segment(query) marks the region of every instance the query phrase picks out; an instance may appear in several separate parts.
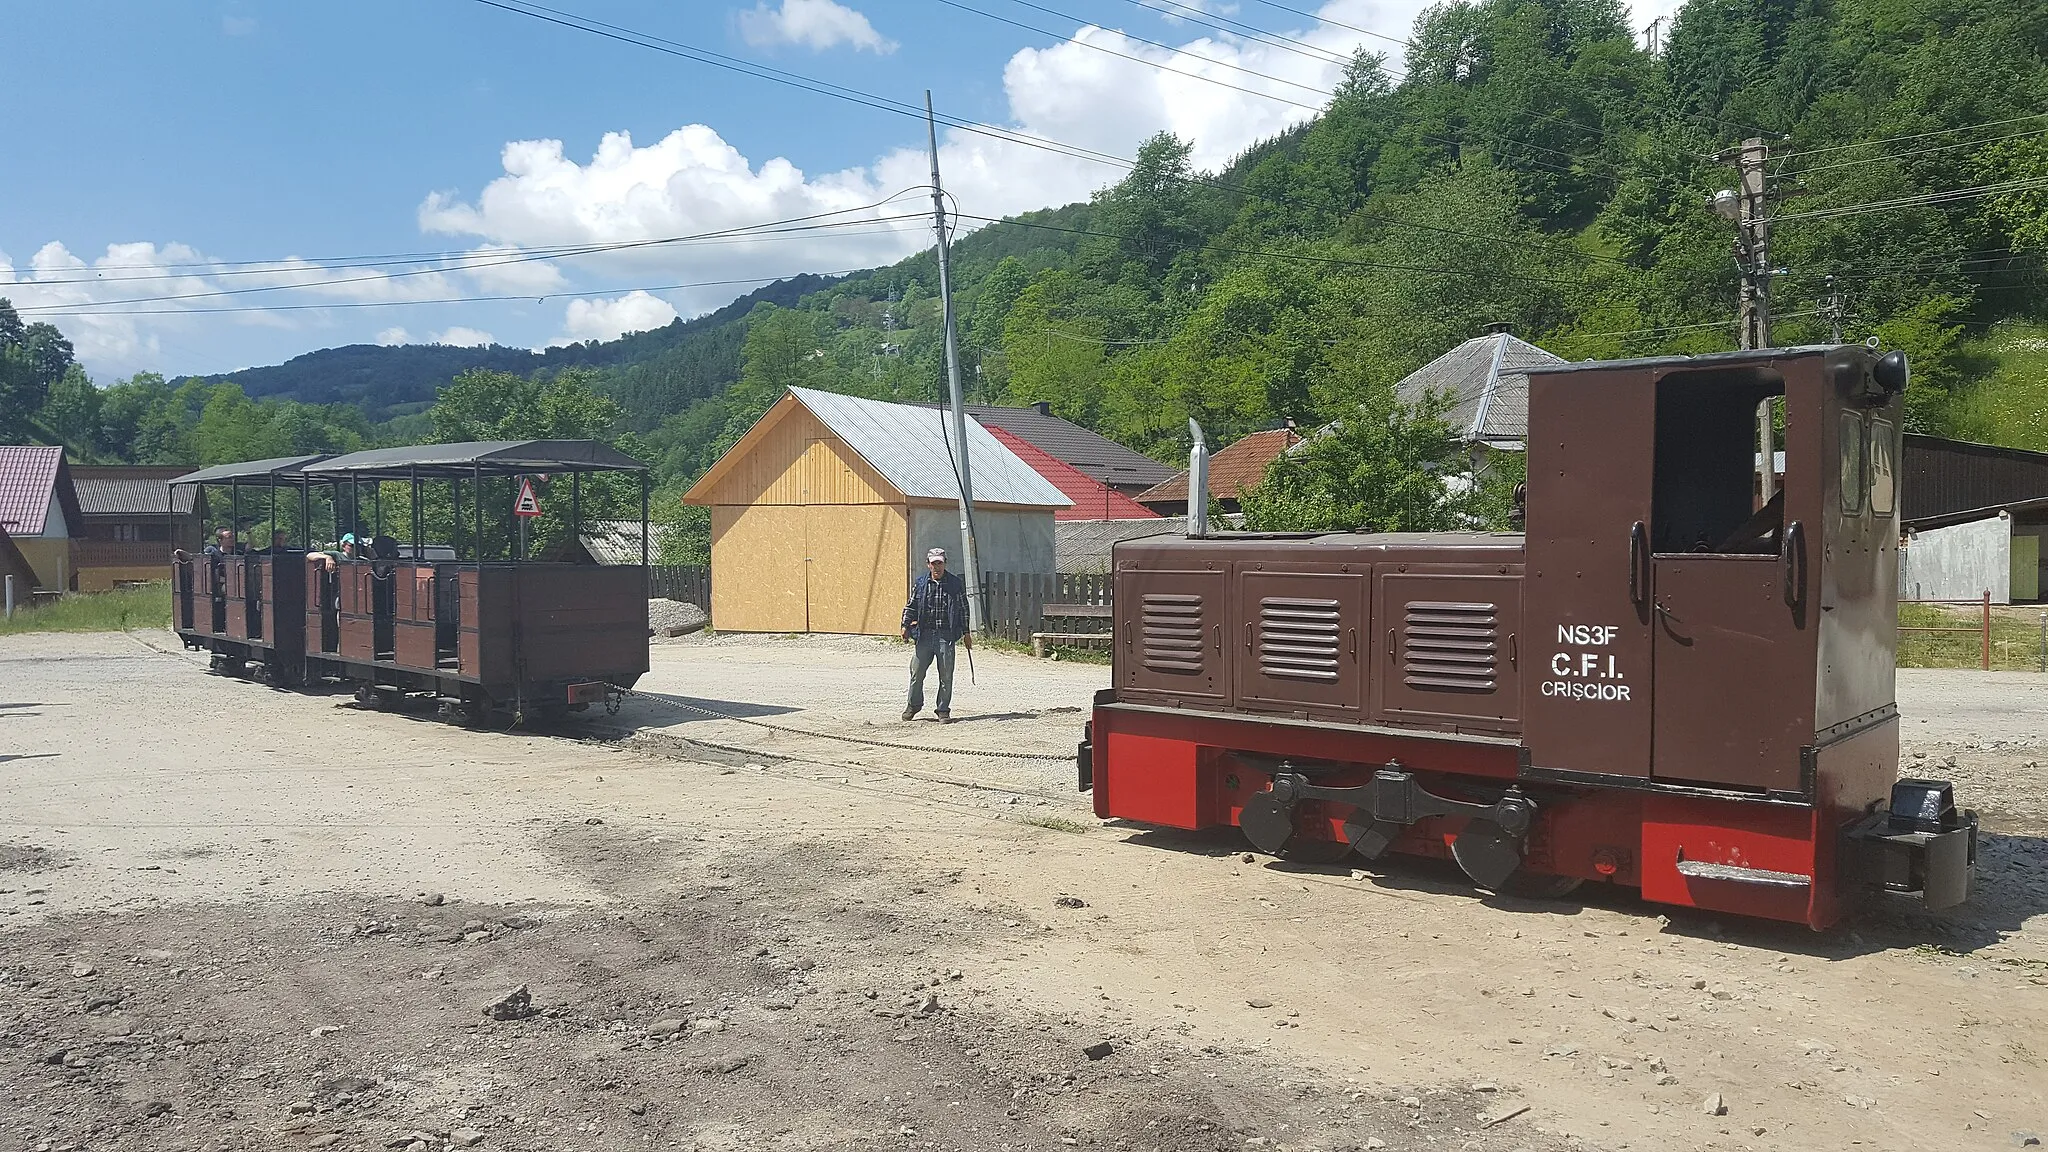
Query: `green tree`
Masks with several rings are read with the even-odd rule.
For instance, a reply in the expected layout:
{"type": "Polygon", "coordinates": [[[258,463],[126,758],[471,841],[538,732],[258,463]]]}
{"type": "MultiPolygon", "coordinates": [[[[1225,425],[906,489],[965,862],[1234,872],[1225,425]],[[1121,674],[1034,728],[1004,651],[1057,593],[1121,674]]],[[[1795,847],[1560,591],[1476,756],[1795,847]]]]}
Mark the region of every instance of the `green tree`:
{"type": "Polygon", "coordinates": [[[72,346],[57,328],[47,323],[24,324],[9,300],[0,296],[0,443],[19,443],[29,439],[34,429],[33,416],[40,411],[51,388],[75,362],[72,346]]]}
{"type": "Polygon", "coordinates": [[[556,439],[594,439],[609,442],[618,434],[619,416],[618,404],[595,390],[590,372],[571,368],[543,380],[484,369],[474,369],[461,374],[440,391],[430,412],[436,442],[447,443],[498,440],[556,439]]]}
{"type": "Polygon", "coordinates": [[[1460,475],[1464,465],[1460,444],[1442,417],[1446,405],[1434,396],[1414,410],[1397,402],[1390,388],[1382,390],[1348,416],[1316,434],[1274,460],[1261,482],[1241,496],[1246,528],[1261,531],[1443,531],[1471,525],[1476,506],[1471,487],[1460,475]]]}
{"type": "Polygon", "coordinates": [[[65,446],[73,460],[96,459],[100,453],[99,426],[103,396],[79,365],[72,363],[49,389],[37,420],[52,439],[65,446]]]}
{"type": "Polygon", "coordinates": [[[1133,278],[1155,286],[1178,257],[1198,242],[1190,183],[1192,144],[1167,133],[1158,133],[1141,144],[1130,174],[1096,197],[1098,230],[1109,236],[1096,243],[1088,259],[1105,279],[1133,278]]]}

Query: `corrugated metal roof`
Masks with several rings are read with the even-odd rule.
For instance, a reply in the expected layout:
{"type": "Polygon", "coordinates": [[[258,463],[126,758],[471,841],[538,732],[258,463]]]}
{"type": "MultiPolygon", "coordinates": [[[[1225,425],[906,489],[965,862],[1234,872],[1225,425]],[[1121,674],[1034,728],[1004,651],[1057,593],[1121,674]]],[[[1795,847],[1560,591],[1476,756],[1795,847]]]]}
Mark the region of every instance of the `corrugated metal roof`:
{"type": "MultiPolygon", "coordinates": [[[[640,520],[584,520],[580,526],[579,542],[597,563],[605,565],[639,565],[642,561],[642,525],[640,520]]],[[[650,543],[649,563],[659,563],[661,541],[665,538],[666,528],[658,524],[653,526],[653,539],[650,543]]]]}
{"type": "MultiPolygon", "coordinates": [[[[967,404],[964,411],[986,427],[1003,429],[1093,479],[1123,490],[1142,490],[1169,479],[1175,471],[1171,466],[1152,459],[1102,435],[1033,406],[1022,408],[967,404]]],[[[942,407],[931,403],[922,407],[942,407]]]]}
{"type": "Polygon", "coordinates": [[[1902,517],[1909,522],[2048,496],[2048,454],[1908,433],[1904,437],[1898,476],[1902,517]]]}
{"type": "Polygon", "coordinates": [[[44,534],[53,496],[57,499],[68,517],[78,517],[80,513],[64,467],[64,448],[55,446],[0,446],[0,528],[17,537],[34,537],[44,534]]]}
{"type": "Polygon", "coordinates": [[[1396,383],[1396,397],[1404,404],[1415,405],[1431,390],[1449,397],[1452,403],[1444,418],[1466,443],[1486,443],[1520,448],[1527,435],[1528,371],[1567,363],[1562,358],[1506,333],[1494,333],[1467,340],[1396,383]]]}
{"type": "Polygon", "coordinates": [[[644,470],[647,465],[597,440],[547,439],[422,445],[366,450],[307,465],[303,471],[310,476],[352,475],[361,478],[403,479],[414,473],[462,476],[477,468],[487,475],[535,473],[644,470]]]}
{"type": "Polygon", "coordinates": [[[88,516],[127,516],[166,515],[171,509],[170,499],[175,498],[177,512],[184,515],[192,512],[198,489],[194,486],[169,487],[168,481],[188,470],[182,467],[142,466],[77,466],[70,469],[82,512],[88,516]]]}
{"type": "MultiPolygon", "coordinates": [[[[907,497],[958,501],[959,492],[949,448],[950,427],[942,410],[885,402],[802,388],[790,388],[791,395],[880,474],[890,485],[907,497]]],[[[971,484],[976,502],[1055,507],[1070,506],[1070,500],[975,421],[967,421],[971,484]]]]}
{"type": "Polygon", "coordinates": [[[1145,518],[1058,521],[1055,526],[1056,571],[1062,573],[1091,574],[1111,572],[1112,545],[1120,541],[1186,532],[1186,516],[1145,518]]]}
{"type": "Polygon", "coordinates": [[[268,483],[272,477],[297,479],[308,464],[328,459],[328,454],[313,454],[216,465],[173,478],[168,483],[176,485],[246,481],[268,483]]]}

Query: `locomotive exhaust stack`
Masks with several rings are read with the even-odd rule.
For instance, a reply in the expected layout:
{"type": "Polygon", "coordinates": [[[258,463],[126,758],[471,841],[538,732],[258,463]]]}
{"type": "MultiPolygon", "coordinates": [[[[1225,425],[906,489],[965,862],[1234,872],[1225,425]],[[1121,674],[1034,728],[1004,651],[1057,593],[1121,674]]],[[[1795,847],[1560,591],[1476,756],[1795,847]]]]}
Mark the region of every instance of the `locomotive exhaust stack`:
{"type": "Polygon", "coordinates": [[[1885,891],[1941,907],[1966,899],[1974,866],[1975,813],[1957,807],[1947,782],[1900,780],[1895,692],[1898,453],[1907,371],[1904,355],[1847,345],[1557,366],[1530,372],[1525,532],[1209,536],[1198,515],[1204,439],[1192,430],[1189,534],[1117,544],[1112,687],[1098,695],[1077,766],[1099,816],[1190,829],[1237,824],[1260,850],[1305,860],[1396,852],[1452,859],[1482,888],[1557,893],[1585,880],[1634,886],[1647,900],[1829,926],[1868,891],[1885,891]],[[1783,410],[1784,487],[1764,501],[1755,488],[1754,416],[1763,402],[1783,410]]]}

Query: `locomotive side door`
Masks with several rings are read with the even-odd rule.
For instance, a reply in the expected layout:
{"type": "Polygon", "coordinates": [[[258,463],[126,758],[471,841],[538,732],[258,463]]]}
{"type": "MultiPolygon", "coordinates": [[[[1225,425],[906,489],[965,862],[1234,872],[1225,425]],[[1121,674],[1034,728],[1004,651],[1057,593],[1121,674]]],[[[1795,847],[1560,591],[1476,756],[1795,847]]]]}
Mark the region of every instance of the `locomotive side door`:
{"type": "Polygon", "coordinates": [[[1673,372],[1657,382],[1656,471],[1651,526],[1655,695],[1652,776],[1665,781],[1788,791],[1800,788],[1801,749],[1813,736],[1814,634],[1809,566],[1818,566],[1819,419],[1826,406],[1817,357],[1781,362],[1786,375],[1760,366],[1673,372]],[[1756,417],[1759,402],[1783,395],[1786,464],[1783,488],[1770,502],[1758,506],[1756,417]]]}
{"type": "Polygon", "coordinates": [[[1649,606],[1649,551],[1655,418],[1654,370],[1625,366],[1530,373],[1525,585],[1521,653],[1523,734],[1532,771],[1645,777],[1650,773],[1652,728],[1652,647],[1649,606]]]}

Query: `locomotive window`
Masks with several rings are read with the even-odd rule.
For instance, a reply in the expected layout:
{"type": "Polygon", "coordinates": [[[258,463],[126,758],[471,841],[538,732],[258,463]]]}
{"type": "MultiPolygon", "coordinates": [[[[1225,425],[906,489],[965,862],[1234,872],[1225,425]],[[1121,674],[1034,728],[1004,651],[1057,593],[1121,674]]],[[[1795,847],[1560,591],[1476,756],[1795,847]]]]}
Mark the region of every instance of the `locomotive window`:
{"type": "Polygon", "coordinates": [[[1868,460],[1870,476],[1870,509],[1875,516],[1888,517],[1893,513],[1896,490],[1893,427],[1888,421],[1873,418],[1869,425],[1869,443],[1868,460]]]}
{"type": "Polygon", "coordinates": [[[1781,377],[1769,371],[1745,370],[1676,372],[1657,381],[1651,530],[1653,552],[1664,553],[1775,554],[1782,501],[1757,506],[1758,435],[1757,418],[1760,403],[1784,395],[1781,377]]]}
{"type": "Polygon", "coordinates": [[[1862,417],[1855,412],[1843,412],[1840,417],[1840,435],[1839,450],[1841,503],[1843,515],[1855,516],[1861,513],[1864,488],[1863,455],[1865,432],[1862,417]]]}

